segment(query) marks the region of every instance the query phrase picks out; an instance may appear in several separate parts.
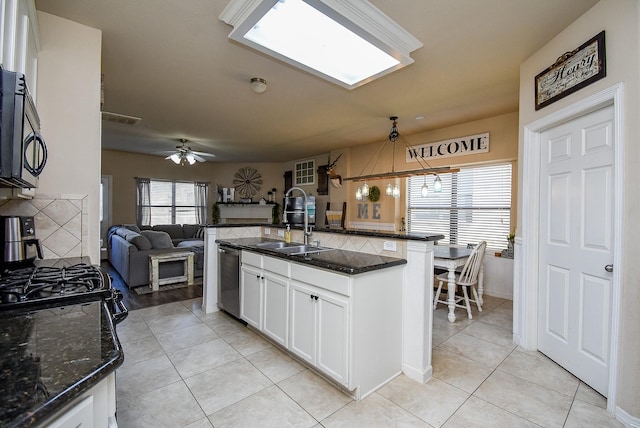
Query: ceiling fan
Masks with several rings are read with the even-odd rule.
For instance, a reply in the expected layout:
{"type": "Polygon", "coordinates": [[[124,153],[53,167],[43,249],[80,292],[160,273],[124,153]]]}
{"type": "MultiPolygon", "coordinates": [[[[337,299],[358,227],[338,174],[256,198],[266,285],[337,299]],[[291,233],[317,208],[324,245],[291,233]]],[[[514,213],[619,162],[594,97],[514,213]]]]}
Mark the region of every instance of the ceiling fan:
{"type": "Polygon", "coordinates": [[[185,144],[189,141],[185,139],[180,139],[181,146],[176,146],[177,151],[164,159],[170,159],[175,163],[182,166],[188,165],[192,165],[196,162],[204,162],[206,161],[203,156],[214,157],[215,155],[207,153],[195,152],[189,147],[185,144]]]}

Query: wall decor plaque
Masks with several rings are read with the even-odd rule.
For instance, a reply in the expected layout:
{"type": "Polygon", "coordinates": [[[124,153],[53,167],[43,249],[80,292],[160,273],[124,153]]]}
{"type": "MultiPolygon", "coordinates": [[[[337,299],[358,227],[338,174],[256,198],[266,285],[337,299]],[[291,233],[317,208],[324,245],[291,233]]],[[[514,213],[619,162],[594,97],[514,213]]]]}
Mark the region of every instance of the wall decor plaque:
{"type": "Polygon", "coordinates": [[[606,73],[605,38],[605,30],[571,52],[567,52],[558,58],[555,63],[543,71],[535,77],[535,110],[538,110],[592,83],[605,77],[606,73]]]}

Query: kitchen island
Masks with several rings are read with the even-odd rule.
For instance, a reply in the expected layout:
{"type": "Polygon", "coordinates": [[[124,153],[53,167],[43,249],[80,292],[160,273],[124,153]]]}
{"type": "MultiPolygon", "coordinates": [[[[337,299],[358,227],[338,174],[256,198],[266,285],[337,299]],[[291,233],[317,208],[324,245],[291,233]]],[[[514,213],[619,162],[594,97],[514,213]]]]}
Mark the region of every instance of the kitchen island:
{"type": "Polygon", "coordinates": [[[106,303],[99,301],[61,306],[44,305],[35,309],[13,309],[0,311],[0,423],[1,427],[35,427],[46,426],[72,415],[81,414],[96,427],[107,427],[109,416],[115,414],[115,370],[123,363],[124,357],[106,303]]]}
{"type": "MultiPolygon", "coordinates": [[[[313,231],[310,242],[319,241],[322,246],[344,251],[343,255],[355,253],[398,260],[403,260],[392,269],[401,270],[393,292],[400,298],[401,323],[393,333],[398,339],[398,344],[401,348],[401,371],[410,378],[422,383],[430,379],[432,374],[431,357],[431,343],[433,284],[433,244],[444,236],[435,234],[413,235],[401,233],[355,230],[338,230],[325,229],[313,231]]],[[[205,238],[205,265],[203,295],[203,311],[212,312],[217,310],[218,288],[218,243],[232,241],[238,239],[269,239],[284,240],[282,227],[270,225],[214,225],[207,227],[205,238]]],[[[337,265],[317,265],[326,262],[327,253],[321,253],[305,261],[303,256],[299,260],[289,259],[291,264],[309,265],[303,267],[316,268],[316,272],[307,271],[309,276],[332,270],[338,272],[337,265]]],[[[294,228],[292,232],[292,241],[303,242],[303,230],[294,228]]],[[[388,269],[372,269],[368,274],[383,272],[388,269]]],[[[343,264],[349,264],[347,257],[338,257],[343,264]]],[[[353,275],[358,276],[355,269],[353,275]]]]}

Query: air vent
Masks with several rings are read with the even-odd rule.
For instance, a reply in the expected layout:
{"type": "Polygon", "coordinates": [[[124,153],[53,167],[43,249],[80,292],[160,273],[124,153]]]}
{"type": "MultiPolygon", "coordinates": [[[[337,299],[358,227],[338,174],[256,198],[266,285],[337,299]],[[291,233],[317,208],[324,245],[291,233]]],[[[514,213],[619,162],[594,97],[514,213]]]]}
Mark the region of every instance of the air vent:
{"type": "Polygon", "coordinates": [[[115,113],[102,111],[102,120],[105,121],[118,123],[128,125],[136,125],[143,119],[136,117],[115,113]]]}

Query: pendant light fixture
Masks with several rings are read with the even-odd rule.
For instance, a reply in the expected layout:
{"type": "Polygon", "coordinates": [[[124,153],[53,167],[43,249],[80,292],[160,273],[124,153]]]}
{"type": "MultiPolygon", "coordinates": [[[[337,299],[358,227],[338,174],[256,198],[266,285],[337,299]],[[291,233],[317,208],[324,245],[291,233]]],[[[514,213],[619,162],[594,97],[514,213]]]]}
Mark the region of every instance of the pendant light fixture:
{"type": "Polygon", "coordinates": [[[437,194],[438,193],[442,192],[442,181],[441,179],[437,174],[436,177],[434,181],[434,190],[437,194]]]}
{"type": "MultiPolygon", "coordinates": [[[[426,175],[435,175],[433,192],[442,192],[442,184],[441,179],[438,174],[459,171],[450,167],[442,167],[432,168],[425,159],[418,156],[414,157],[421,167],[421,169],[395,172],[395,143],[399,138],[407,150],[412,150],[411,146],[400,134],[397,127],[398,116],[391,116],[392,126],[388,135],[388,139],[380,148],[364,167],[359,176],[351,177],[343,179],[345,181],[363,181],[362,185],[357,187],[356,194],[356,200],[360,201],[367,198],[369,194],[369,186],[366,181],[372,179],[397,178],[406,177],[416,175],[424,175],[424,183],[421,189],[421,197],[428,197],[429,191],[426,181],[426,175]],[[370,167],[371,170],[375,169],[381,155],[388,143],[392,143],[392,160],[391,171],[386,173],[373,173],[365,175],[364,172],[370,167]]],[[[400,185],[388,182],[386,186],[386,190],[385,194],[396,199],[400,197],[400,185]]]]}
{"type": "Polygon", "coordinates": [[[428,188],[426,180],[426,175],[424,175],[424,182],[421,188],[421,196],[425,198],[428,196],[428,188]]]}

